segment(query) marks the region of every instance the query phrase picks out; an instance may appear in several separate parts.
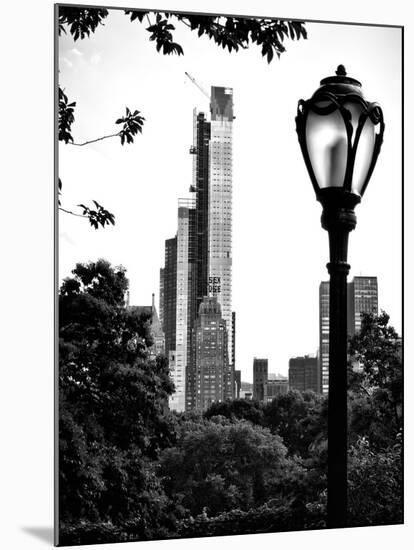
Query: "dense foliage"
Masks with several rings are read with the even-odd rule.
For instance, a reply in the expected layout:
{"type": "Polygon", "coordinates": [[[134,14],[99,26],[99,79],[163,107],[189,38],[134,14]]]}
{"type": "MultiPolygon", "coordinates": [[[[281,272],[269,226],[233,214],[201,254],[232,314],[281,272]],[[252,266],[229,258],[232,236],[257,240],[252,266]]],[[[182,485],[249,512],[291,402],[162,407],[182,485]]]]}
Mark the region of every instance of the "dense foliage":
{"type": "Polygon", "coordinates": [[[213,420],[200,425],[198,430],[189,430],[180,437],[176,446],[166,450],[162,455],[160,471],[167,494],[172,498],[177,498],[193,517],[204,512],[211,516],[235,509],[248,510],[267,501],[271,498],[280,496],[289,491],[292,482],[303,470],[298,462],[287,457],[287,450],[280,437],[272,435],[270,431],[246,421],[230,422],[223,418],[215,416],[213,420]]]}
{"type": "Polygon", "coordinates": [[[73,272],[73,277],[65,280],[61,287],[59,301],[59,396],[60,413],[59,422],[60,442],[59,465],[60,514],[61,526],[69,528],[80,521],[95,522],[115,522],[134,520],[140,537],[150,537],[161,519],[164,494],[154,470],[154,464],[161,450],[173,443],[175,436],[173,420],[166,410],[167,397],[173,390],[165,358],[149,359],[148,346],[152,344],[149,332],[149,319],[125,307],[124,297],[128,284],[123,268],[113,268],[104,260],[94,263],[77,265],[73,272]]]}
{"type": "MultiPolygon", "coordinates": [[[[156,42],[156,50],[168,55],[172,54],[183,55],[183,47],[174,41],[172,33],[175,29],[174,22],[185,25],[199,36],[206,36],[217,45],[230,52],[246,49],[251,45],[260,46],[261,54],[270,64],[275,54],[279,57],[286,49],[283,43],[286,39],[296,40],[308,38],[304,21],[294,21],[266,18],[253,18],[183,13],[160,12],[156,13],[142,10],[128,10],[123,11],[131,20],[140,23],[147,22],[146,30],[150,35],[148,40],[156,42]]],[[[75,40],[89,38],[110,14],[107,9],[59,6],[59,34],[69,31],[75,40]]]]}
{"type": "MultiPolygon", "coordinates": [[[[151,359],[147,348],[152,344],[148,319],[125,306],[124,296],[128,286],[125,270],[101,261],[77,265],[71,278],[65,279],[60,292],[60,420],[60,513],[61,543],[71,544],[309,529],[325,527],[327,443],[326,439],[327,399],[311,392],[292,391],[266,404],[243,400],[214,404],[204,413],[171,414],[166,404],[173,389],[165,358],[151,359]]],[[[366,316],[360,333],[350,341],[349,394],[349,526],[376,525],[402,522],[402,427],[401,342],[384,313],[378,317],[366,316]]]]}

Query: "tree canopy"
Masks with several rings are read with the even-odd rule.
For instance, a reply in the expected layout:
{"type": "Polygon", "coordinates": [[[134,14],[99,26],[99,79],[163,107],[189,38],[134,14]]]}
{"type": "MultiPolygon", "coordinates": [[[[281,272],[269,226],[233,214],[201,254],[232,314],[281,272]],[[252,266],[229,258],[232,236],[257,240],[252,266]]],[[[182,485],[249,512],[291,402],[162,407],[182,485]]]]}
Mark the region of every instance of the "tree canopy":
{"type": "Polygon", "coordinates": [[[87,264],[77,264],[72,276],[62,283],[59,298],[59,482],[61,522],[67,527],[80,518],[91,521],[111,521],[135,519],[140,536],[147,536],[163,509],[154,503],[164,497],[151,462],[158,458],[159,452],[175,440],[174,422],[166,409],[168,397],[173,390],[165,358],[150,359],[148,347],[152,344],[148,317],[140,315],[125,306],[124,296],[129,284],[124,269],[113,267],[103,259],[87,264]]]}
{"type": "Polygon", "coordinates": [[[402,363],[402,341],[393,327],[389,325],[389,316],[383,311],[380,315],[363,314],[361,329],[350,341],[349,349],[350,357],[348,372],[350,403],[351,434],[362,436],[367,437],[371,445],[377,448],[385,448],[394,443],[397,435],[402,429],[402,412],[403,390],[402,363]]]}
{"type": "Polygon", "coordinates": [[[363,313],[361,329],[350,341],[349,347],[350,357],[348,373],[349,389],[349,493],[349,523],[356,526],[401,523],[403,519],[402,420],[403,383],[402,374],[402,341],[393,327],[389,325],[389,317],[384,311],[377,315],[363,313]]]}
{"type": "Polygon", "coordinates": [[[161,460],[161,472],[167,492],[171,497],[175,496],[189,511],[194,516],[204,512],[211,516],[234,509],[248,509],[263,503],[272,496],[279,495],[283,490],[283,482],[288,476],[288,471],[301,468],[294,462],[286,458],[287,450],[280,438],[271,434],[266,428],[257,427],[246,421],[228,422],[224,418],[214,417],[216,421],[209,421],[200,430],[189,431],[181,436],[176,446],[164,451],[161,460]]]}
{"type": "MultiPolygon", "coordinates": [[[[278,58],[286,49],[283,42],[287,39],[294,40],[307,39],[307,33],[304,22],[299,20],[287,20],[270,18],[238,17],[219,15],[204,15],[185,13],[161,12],[128,9],[123,11],[133,22],[149,24],[145,29],[150,35],[148,40],[156,42],[156,50],[166,55],[174,54],[183,55],[184,51],[181,45],[175,42],[172,31],[176,30],[173,22],[185,25],[199,37],[206,36],[217,45],[230,52],[246,49],[251,45],[259,46],[262,55],[270,64],[275,54],[278,58]]],[[[101,8],[91,8],[59,6],[59,34],[69,31],[75,40],[84,39],[94,33],[109,15],[109,10],[101,8]]]]}

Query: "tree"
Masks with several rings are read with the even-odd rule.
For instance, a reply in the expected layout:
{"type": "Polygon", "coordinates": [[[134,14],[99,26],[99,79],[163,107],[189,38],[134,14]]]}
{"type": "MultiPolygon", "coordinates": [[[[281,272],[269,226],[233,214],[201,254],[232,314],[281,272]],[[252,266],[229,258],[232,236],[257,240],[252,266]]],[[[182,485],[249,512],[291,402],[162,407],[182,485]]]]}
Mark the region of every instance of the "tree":
{"type": "Polygon", "coordinates": [[[402,405],[403,395],[401,339],[389,322],[389,315],[382,311],[380,315],[363,314],[360,332],[353,336],[349,343],[350,359],[348,367],[349,393],[350,444],[349,459],[349,523],[354,526],[399,523],[403,522],[402,437],[402,405]]]}
{"type": "Polygon", "coordinates": [[[263,409],[259,402],[242,399],[236,399],[234,400],[214,403],[205,411],[204,416],[206,419],[210,419],[215,416],[222,416],[232,420],[244,420],[252,422],[254,424],[263,425],[263,409]]]}
{"type": "Polygon", "coordinates": [[[291,455],[298,455],[304,458],[309,457],[310,453],[314,447],[322,443],[326,440],[327,418],[327,399],[312,392],[301,393],[296,390],[291,390],[286,394],[278,396],[269,404],[264,409],[265,425],[270,428],[273,432],[281,436],[291,455]]]}
{"type": "Polygon", "coordinates": [[[116,526],[134,520],[134,537],[151,538],[160,525],[166,523],[164,509],[167,501],[155,472],[153,463],[164,448],[175,441],[174,425],[165,405],[173,389],[165,357],[149,360],[149,348],[152,342],[149,332],[149,319],[125,307],[124,296],[129,285],[124,268],[113,268],[105,259],[87,264],[77,264],[72,277],[64,280],[59,297],[59,476],[60,516],[63,539],[69,543],[78,540],[71,529],[79,529],[80,523],[110,522],[116,526]]]}
{"type": "Polygon", "coordinates": [[[268,430],[245,421],[230,422],[223,417],[215,417],[195,430],[184,433],[179,437],[175,446],[165,450],[162,454],[160,464],[160,472],[165,490],[170,498],[185,508],[192,517],[202,513],[212,516],[234,509],[246,510],[260,505],[271,498],[288,492],[290,485],[302,470],[299,462],[287,458],[287,450],[280,438],[268,430]]]}
{"type": "Polygon", "coordinates": [[[371,313],[362,313],[361,330],[350,341],[349,351],[352,358],[351,370],[351,379],[352,389],[363,389],[365,385],[374,388],[381,388],[389,390],[390,395],[396,404],[400,405],[402,397],[401,339],[393,327],[389,325],[389,315],[383,310],[379,316],[371,313]],[[354,363],[363,368],[352,369],[354,363]]]}
{"type": "Polygon", "coordinates": [[[403,481],[402,458],[401,437],[397,436],[393,444],[387,450],[374,450],[366,437],[360,437],[350,450],[349,455],[348,491],[349,499],[348,520],[350,525],[358,526],[396,524],[403,522],[403,481]]]}
{"type": "Polygon", "coordinates": [[[350,358],[348,369],[350,404],[350,417],[352,441],[354,444],[359,436],[366,436],[374,447],[383,448],[394,442],[396,436],[402,428],[402,410],[403,390],[402,367],[402,345],[401,340],[393,327],[389,325],[389,316],[383,311],[379,316],[372,314],[363,314],[361,329],[350,341],[349,348],[350,358]]]}
{"type": "MultiPolygon", "coordinates": [[[[148,22],[146,30],[149,34],[149,40],[156,43],[156,51],[166,55],[184,55],[183,47],[174,41],[172,32],[175,28],[173,22],[189,27],[199,37],[206,36],[218,46],[231,52],[246,49],[251,45],[258,46],[269,64],[276,54],[278,58],[286,49],[283,42],[287,39],[296,40],[308,38],[303,21],[289,21],[266,18],[253,18],[201,15],[164,12],[152,12],[141,10],[124,10],[125,15],[129,17],[130,21],[139,23],[148,22]]],[[[74,146],[83,146],[101,140],[120,136],[121,144],[132,144],[137,133],[141,133],[145,119],[138,110],[130,110],[127,106],[125,116],[117,119],[114,124],[122,124],[122,129],[110,134],[81,142],[75,142],[72,136],[71,127],[75,120],[74,110],[76,106],[76,101],[69,101],[64,89],[59,86],[59,140],[74,146]]],[[[104,22],[109,15],[109,10],[102,8],[90,8],[60,5],[58,9],[59,35],[69,32],[75,41],[89,38],[104,22]]],[[[66,213],[88,219],[94,229],[115,223],[115,216],[96,201],[94,201],[95,209],[79,203],[82,213],[78,213],[63,207],[59,200],[59,209],[66,213]]],[[[62,182],[59,178],[59,197],[62,193],[62,182]]]]}

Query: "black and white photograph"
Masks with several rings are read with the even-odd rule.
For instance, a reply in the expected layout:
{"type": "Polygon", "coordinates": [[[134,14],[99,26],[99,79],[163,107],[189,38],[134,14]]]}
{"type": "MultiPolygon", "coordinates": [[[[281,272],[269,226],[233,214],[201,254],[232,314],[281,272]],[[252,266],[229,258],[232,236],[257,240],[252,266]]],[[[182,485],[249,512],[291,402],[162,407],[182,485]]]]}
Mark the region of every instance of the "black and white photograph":
{"type": "Polygon", "coordinates": [[[402,25],[286,18],[230,14],[158,9],[55,4],[55,138],[56,290],[57,296],[55,544],[63,546],[396,525],[404,523],[403,428],[403,29],[402,25]]]}

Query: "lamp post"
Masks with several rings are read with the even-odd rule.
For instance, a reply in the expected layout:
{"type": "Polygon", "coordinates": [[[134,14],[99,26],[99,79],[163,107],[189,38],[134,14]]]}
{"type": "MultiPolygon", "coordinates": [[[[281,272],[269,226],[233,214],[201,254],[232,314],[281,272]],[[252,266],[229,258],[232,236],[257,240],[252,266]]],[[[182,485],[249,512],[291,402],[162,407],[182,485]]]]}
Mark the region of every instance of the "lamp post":
{"type": "Polygon", "coordinates": [[[328,450],[328,486],[327,527],[346,527],[347,503],[347,277],[350,267],[347,261],[348,235],[356,226],[355,206],[359,203],[365,191],[375,166],[383,139],[384,125],[382,111],[378,104],[366,102],[362,94],[360,82],[347,76],[344,66],[339,64],[335,76],[323,79],[320,86],[308,101],[299,100],[296,125],[299,142],[307,169],[318,200],[322,206],[321,225],[329,233],[330,262],[326,265],[330,276],[329,338],[328,450]]]}

